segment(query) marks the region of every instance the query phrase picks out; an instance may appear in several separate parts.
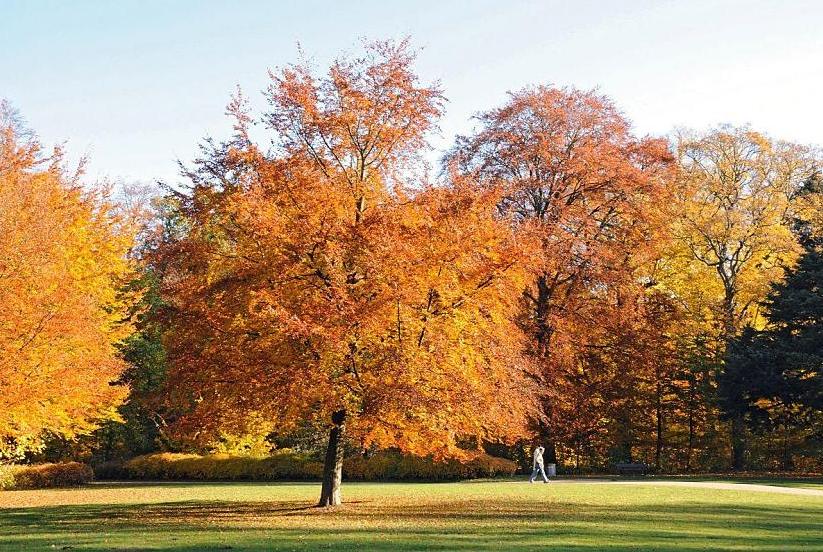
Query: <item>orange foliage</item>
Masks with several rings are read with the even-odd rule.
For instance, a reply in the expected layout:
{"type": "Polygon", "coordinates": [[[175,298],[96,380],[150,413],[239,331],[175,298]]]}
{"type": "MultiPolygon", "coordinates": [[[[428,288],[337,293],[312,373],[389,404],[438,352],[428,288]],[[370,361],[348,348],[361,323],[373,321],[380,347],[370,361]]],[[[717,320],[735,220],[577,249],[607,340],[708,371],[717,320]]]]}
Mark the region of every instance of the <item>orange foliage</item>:
{"type": "Polygon", "coordinates": [[[125,389],[109,384],[117,379],[125,366],[116,353],[115,344],[129,332],[129,324],[123,323],[130,299],[118,292],[132,271],[126,255],[134,235],[101,194],[83,192],[75,176],[64,172],[59,152],[44,160],[38,143],[15,122],[6,104],[0,113],[0,289],[0,457],[13,456],[38,447],[45,432],[69,437],[95,428],[94,421],[115,416],[114,409],[125,395],[125,389]]]}
{"type": "Polygon", "coordinates": [[[336,61],[325,78],[317,78],[305,67],[290,67],[275,76],[268,95],[272,110],[263,118],[280,140],[275,150],[265,154],[250,142],[244,128],[249,119],[238,99],[230,107],[238,122],[235,141],[214,147],[191,174],[195,187],[182,200],[188,235],[166,245],[166,292],[176,313],[168,344],[172,356],[168,404],[181,404],[179,430],[206,440],[225,428],[242,433],[252,422],[280,432],[309,417],[328,422],[334,412],[346,411],[349,431],[365,446],[396,447],[416,454],[459,455],[458,437],[509,439],[523,435],[525,416],[532,406],[528,367],[521,355],[523,344],[513,320],[524,275],[519,259],[523,256],[510,227],[495,216],[496,190],[478,193],[458,179],[450,186],[413,185],[419,152],[443,105],[439,89],[420,85],[410,67],[413,59],[406,44],[372,44],[363,59],[336,61]]]}

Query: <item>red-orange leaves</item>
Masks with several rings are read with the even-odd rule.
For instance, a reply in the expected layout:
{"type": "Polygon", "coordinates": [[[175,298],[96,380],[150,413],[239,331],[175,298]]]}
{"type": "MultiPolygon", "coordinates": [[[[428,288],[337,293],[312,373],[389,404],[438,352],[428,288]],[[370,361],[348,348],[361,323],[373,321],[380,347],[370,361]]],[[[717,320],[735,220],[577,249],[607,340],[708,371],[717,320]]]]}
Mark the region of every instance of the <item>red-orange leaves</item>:
{"type": "Polygon", "coordinates": [[[415,453],[457,454],[456,438],[469,435],[502,439],[520,436],[532,397],[519,333],[512,321],[524,277],[511,226],[496,217],[497,195],[465,186],[412,186],[420,150],[442,107],[439,89],[420,85],[411,69],[412,58],[405,43],[372,45],[363,59],[336,61],[327,76],[319,79],[303,67],[292,67],[275,76],[269,95],[272,109],[263,118],[281,140],[273,154],[260,154],[251,143],[245,147],[246,168],[227,170],[229,160],[218,147],[198,175],[200,184],[184,202],[190,228],[186,238],[167,245],[167,254],[174,264],[167,282],[167,294],[178,311],[169,341],[172,358],[170,395],[189,405],[177,426],[206,440],[222,427],[243,430],[250,412],[280,431],[305,418],[330,419],[332,412],[346,409],[348,429],[365,445],[396,446],[415,453]]]}
{"type": "Polygon", "coordinates": [[[517,229],[518,235],[539,245],[534,277],[525,288],[521,325],[533,337],[531,350],[540,360],[547,379],[545,413],[554,420],[549,431],[555,435],[581,412],[573,398],[592,396],[596,383],[582,384],[579,372],[589,359],[619,335],[622,328],[638,323],[643,312],[638,310],[647,268],[655,257],[663,227],[657,211],[665,197],[671,157],[663,140],[639,139],[631,134],[629,124],[606,97],[580,90],[539,87],[514,93],[503,107],[479,115],[480,131],[459,141],[448,158],[454,168],[483,187],[499,187],[505,192],[499,207],[517,229]]]}

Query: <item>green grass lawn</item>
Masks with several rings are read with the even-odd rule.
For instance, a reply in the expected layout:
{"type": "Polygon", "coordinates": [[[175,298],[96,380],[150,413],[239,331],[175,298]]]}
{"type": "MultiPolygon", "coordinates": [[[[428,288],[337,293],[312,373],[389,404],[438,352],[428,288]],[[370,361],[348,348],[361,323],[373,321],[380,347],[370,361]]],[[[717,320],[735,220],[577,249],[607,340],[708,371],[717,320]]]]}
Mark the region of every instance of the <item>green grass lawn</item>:
{"type": "Polygon", "coordinates": [[[625,485],[590,482],[554,482],[547,485],[508,481],[484,481],[436,484],[344,483],[344,507],[327,510],[312,508],[320,489],[318,484],[97,484],[83,489],[0,492],[0,550],[186,551],[203,550],[534,550],[611,551],[646,550],[823,550],[823,497],[742,490],[721,490],[681,486],[625,485]]]}
{"type": "MultiPolygon", "coordinates": [[[[750,478],[745,477],[727,480],[733,483],[754,484],[783,487],[798,488],[806,488],[810,489],[823,490],[823,479],[817,478],[776,478],[766,479],[758,477],[752,477],[750,478]]],[[[716,478],[688,478],[679,480],[700,481],[717,481],[716,478]]]]}
{"type": "Polygon", "coordinates": [[[767,480],[765,479],[754,479],[741,482],[747,483],[760,484],[764,485],[788,487],[799,488],[806,488],[810,489],[823,490],[823,483],[819,480],[797,479],[767,480]]]}

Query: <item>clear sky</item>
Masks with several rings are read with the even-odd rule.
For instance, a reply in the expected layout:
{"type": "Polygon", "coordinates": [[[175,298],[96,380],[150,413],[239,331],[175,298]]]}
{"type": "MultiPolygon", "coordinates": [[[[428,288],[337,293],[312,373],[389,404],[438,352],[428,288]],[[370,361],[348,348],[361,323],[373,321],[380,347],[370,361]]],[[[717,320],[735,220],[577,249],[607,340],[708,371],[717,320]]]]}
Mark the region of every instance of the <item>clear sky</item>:
{"type": "Polygon", "coordinates": [[[823,144],[823,1],[815,0],[547,1],[347,1],[84,1],[0,0],[0,96],[11,100],[47,144],[67,140],[70,152],[90,155],[89,175],[125,181],[176,180],[175,158],[192,159],[199,139],[208,134],[222,139],[231,130],[223,109],[238,83],[260,108],[268,70],[296,60],[298,41],[321,68],[342,51],[355,51],[360,38],[400,38],[407,34],[421,48],[417,71],[424,80],[440,80],[450,101],[435,146],[447,146],[455,133],[470,130],[472,113],[501,104],[507,91],[538,83],[595,87],[615,100],[640,133],[664,134],[679,126],[703,128],[722,122],[751,125],[776,137],[812,144],[823,144]]]}

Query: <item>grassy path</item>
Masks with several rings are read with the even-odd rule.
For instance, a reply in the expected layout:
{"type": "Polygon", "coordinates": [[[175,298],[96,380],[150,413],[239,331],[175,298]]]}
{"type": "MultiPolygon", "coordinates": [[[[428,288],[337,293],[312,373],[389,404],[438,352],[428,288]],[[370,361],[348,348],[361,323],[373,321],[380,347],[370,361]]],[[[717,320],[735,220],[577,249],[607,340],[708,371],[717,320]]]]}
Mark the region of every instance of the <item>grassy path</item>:
{"type": "Polygon", "coordinates": [[[485,481],[436,484],[344,483],[344,507],[328,510],[312,508],[320,487],[316,484],[98,484],[82,489],[39,491],[9,491],[0,493],[0,550],[172,551],[219,550],[524,550],[572,551],[689,550],[757,550],[766,551],[823,550],[823,497],[818,491],[785,495],[780,487],[718,482],[626,482],[582,481],[541,484],[485,481]]]}

